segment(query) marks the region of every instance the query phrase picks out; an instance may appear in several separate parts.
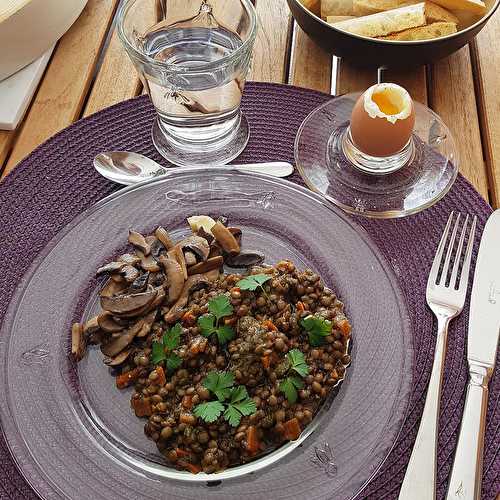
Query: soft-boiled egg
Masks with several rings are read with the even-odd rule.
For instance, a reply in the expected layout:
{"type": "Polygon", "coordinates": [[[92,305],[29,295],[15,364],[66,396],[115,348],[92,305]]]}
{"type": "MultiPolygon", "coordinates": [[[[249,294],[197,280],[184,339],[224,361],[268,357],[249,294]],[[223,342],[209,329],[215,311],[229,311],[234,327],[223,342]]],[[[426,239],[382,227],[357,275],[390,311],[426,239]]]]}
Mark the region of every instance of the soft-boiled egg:
{"type": "Polygon", "coordinates": [[[357,101],[352,111],[350,127],[351,135],[353,141],[360,151],[368,155],[379,157],[391,156],[402,150],[410,139],[415,123],[415,113],[412,99],[406,89],[394,83],[381,83],[370,87],[357,101]]]}

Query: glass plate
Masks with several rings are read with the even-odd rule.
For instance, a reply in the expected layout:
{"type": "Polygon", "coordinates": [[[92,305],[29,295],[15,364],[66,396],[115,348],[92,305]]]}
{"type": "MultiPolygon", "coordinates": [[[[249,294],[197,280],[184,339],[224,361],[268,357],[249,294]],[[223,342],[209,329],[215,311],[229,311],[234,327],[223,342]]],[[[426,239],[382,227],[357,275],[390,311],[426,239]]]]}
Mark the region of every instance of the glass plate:
{"type": "Polygon", "coordinates": [[[122,190],[106,198],[75,219],[48,244],[17,288],[3,325],[0,346],[0,386],[6,397],[0,412],[5,437],[21,473],[43,499],[70,498],[81,500],[132,498],[206,499],[239,498],[348,498],[354,496],[379,468],[397,438],[408,403],[413,359],[411,332],[404,299],[392,271],[364,231],[317,195],[292,183],[265,176],[215,169],[174,170],[166,177],[122,190]],[[224,215],[243,230],[244,247],[262,249],[269,263],[291,258],[299,267],[315,269],[344,302],[353,326],[352,363],[336,397],[313,427],[312,433],[302,442],[290,445],[285,456],[271,464],[260,462],[260,471],[224,480],[218,475],[208,475],[208,481],[194,483],[172,479],[153,443],[143,435],[144,421],[136,418],[129,406],[130,392],[117,390],[97,349],[91,349],[84,361],[76,367],[69,358],[71,323],[89,317],[95,309],[99,284],[93,277],[98,266],[124,249],[129,227],[145,233],[162,224],[177,238],[187,232],[185,218],[194,214],[224,215]]]}

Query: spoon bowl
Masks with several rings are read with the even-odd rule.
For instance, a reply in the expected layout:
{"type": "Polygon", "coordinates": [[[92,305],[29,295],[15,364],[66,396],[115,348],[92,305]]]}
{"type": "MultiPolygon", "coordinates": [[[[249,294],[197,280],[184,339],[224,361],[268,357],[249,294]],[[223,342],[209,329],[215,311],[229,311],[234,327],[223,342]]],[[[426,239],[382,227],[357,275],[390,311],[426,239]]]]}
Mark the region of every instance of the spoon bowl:
{"type": "MultiPolygon", "coordinates": [[[[104,177],[116,183],[124,185],[129,185],[169,174],[169,169],[162,166],[153,160],[139,153],[122,151],[114,151],[99,153],[94,159],[94,166],[98,173],[104,177]]],[[[277,177],[287,177],[293,173],[294,168],[290,163],[284,162],[271,162],[264,163],[237,165],[227,165],[226,168],[243,171],[248,171],[261,173],[277,177]]]]}

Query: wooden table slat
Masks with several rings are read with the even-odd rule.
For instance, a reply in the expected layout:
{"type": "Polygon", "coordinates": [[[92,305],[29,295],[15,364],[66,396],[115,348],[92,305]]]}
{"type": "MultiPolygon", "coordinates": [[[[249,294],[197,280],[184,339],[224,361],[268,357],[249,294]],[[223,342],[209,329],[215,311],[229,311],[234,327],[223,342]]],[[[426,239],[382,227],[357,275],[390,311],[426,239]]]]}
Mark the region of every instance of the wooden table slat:
{"type": "Polygon", "coordinates": [[[11,171],[18,162],[45,140],[79,118],[86,94],[92,79],[95,66],[115,11],[118,0],[90,0],[79,18],[66,34],[60,40],[31,107],[22,126],[3,175],[11,171]]]}
{"type": "Polygon", "coordinates": [[[257,81],[270,82],[286,83],[287,79],[288,63],[292,25],[290,12],[286,0],[274,0],[270,1],[257,1],[258,31],[254,50],[252,66],[248,79],[257,81]]]}
{"type": "Polygon", "coordinates": [[[490,200],[494,208],[500,208],[500,95],[499,88],[500,48],[499,44],[500,22],[500,15],[496,13],[471,45],[473,68],[473,73],[476,77],[478,93],[477,97],[478,107],[480,111],[480,122],[488,175],[489,176],[490,200]]]}
{"type": "Polygon", "coordinates": [[[0,131],[0,175],[2,172],[2,168],[7,157],[10,151],[11,145],[14,140],[16,132],[14,131],[0,131]]]}
{"type": "Polygon", "coordinates": [[[468,45],[454,54],[433,64],[429,88],[429,99],[432,107],[441,117],[450,129],[456,141],[460,156],[460,171],[475,187],[484,198],[488,201],[488,182],[485,164],[483,158],[482,145],[475,96],[473,76],[468,45]]]}
{"type": "Polygon", "coordinates": [[[290,72],[289,83],[297,86],[309,88],[327,93],[331,91],[332,56],[316,45],[304,32],[299,26],[294,23],[294,32],[292,50],[292,59],[290,63],[290,72]]]}

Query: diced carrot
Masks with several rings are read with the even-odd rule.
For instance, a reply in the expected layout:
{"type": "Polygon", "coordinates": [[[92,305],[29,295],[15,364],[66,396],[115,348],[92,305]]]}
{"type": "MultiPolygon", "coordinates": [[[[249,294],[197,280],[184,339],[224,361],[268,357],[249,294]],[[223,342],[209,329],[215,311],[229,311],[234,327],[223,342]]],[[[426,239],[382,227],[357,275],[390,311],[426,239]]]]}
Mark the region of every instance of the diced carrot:
{"type": "Polygon", "coordinates": [[[271,360],[270,356],[263,356],[261,359],[263,367],[267,370],[270,366],[271,360]]]}
{"type": "Polygon", "coordinates": [[[131,400],[131,405],[134,410],[137,417],[143,417],[148,416],[148,417],[152,415],[152,406],[149,398],[135,398],[131,400]]]}
{"type": "Polygon", "coordinates": [[[161,387],[165,385],[167,381],[166,380],[166,376],[163,367],[157,365],[156,372],[158,376],[156,380],[155,381],[155,385],[159,385],[161,387]]]}
{"type": "Polygon", "coordinates": [[[175,450],[178,458],[183,457],[188,457],[191,455],[190,452],[189,452],[185,450],[180,448],[176,448],[175,450]]]}
{"type": "Polygon", "coordinates": [[[301,433],[301,430],[299,422],[297,418],[293,418],[283,423],[284,429],[284,437],[289,440],[297,440],[301,433]]]}
{"type": "Polygon", "coordinates": [[[196,474],[200,473],[202,469],[199,465],[188,462],[183,460],[180,460],[176,463],[181,467],[182,467],[190,472],[194,474],[196,474]]]}
{"type": "Polygon", "coordinates": [[[204,352],[208,343],[208,342],[207,338],[200,336],[196,336],[191,342],[189,348],[190,353],[194,355],[195,355],[201,352],[204,352]]]}
{"type": "Polygon", "coordinates": [[[262,325],[270,331],[278,331],[278,329],[274,324],[273,322],[269,320],[265,320],[262,325]]]}
{"type": "Polygon", "coordinates": [[[139,378],[140,371],[139,366],[127,372],[121,374],[116,377],[116,384],[118,389],[123,389],[130,386],[133,383],[139,378]]]}
{"type": "Polygon", "coordinates": [[[191,409],[193,405],[192,400],[192,396],[187,395],[183,397],[182,401],[182,405],[184,408],[191,409]]]}
{"type": "Polygon", "coordinates": [[[241,289],[238,287],[232,287],[230,291],[233,292],[241,292],[241,289]]]}
{"type": "Polygon", "coordinates": [[[182,316],[181,321],[185,326],[193,326],[196,322],[196,316],[191,312],[193,311],[188,311],[182,316]]]}
{"type": "Polygon", "coordinates": [[[350,335],[351,331],[351,326],[348,320],[346,318],[338,323],[338,326],[342,333],[344,337],[348,337],[350,335]]]}
{"type": "Polygon", "coordinates": [[[307,309],[304,303],[300,301],[296,303],[296,309],[301,312],[307,309]]]}
{"type": "Polygon", "coordinates": [[[257,429],[255,426],[249,426],[247,432],[246,438],[247,442],[247,450],[251,453],[256,453],[260,448],[260,443],[258,438],[257,429]]]}

